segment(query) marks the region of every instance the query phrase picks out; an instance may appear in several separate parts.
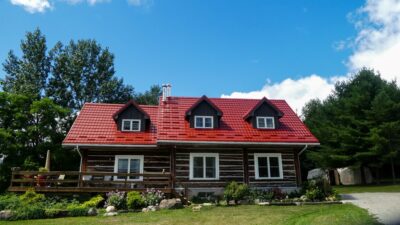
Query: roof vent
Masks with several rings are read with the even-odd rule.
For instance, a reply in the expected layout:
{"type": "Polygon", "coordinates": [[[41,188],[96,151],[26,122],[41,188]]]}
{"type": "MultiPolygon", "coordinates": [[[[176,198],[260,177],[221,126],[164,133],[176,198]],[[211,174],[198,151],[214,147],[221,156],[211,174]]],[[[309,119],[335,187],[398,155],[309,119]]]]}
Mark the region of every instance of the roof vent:
{"type": "Polygon", "coordinates": [[[171,89],[172,85],[168,83],[169,84],[163,84],[162,87],[162,101],[166,101],[169,96],[170,98],[171,94],[171,89]]]}

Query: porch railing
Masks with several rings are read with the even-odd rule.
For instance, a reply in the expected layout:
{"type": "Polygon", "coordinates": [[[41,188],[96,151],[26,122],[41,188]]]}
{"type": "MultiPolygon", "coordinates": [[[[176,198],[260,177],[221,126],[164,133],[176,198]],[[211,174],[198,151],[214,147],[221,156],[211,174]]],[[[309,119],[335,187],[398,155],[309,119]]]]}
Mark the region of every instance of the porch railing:
{"type": "Polygon", "coordinates": [[[162,190],[165,192],[171,192],[172,188],[172,179],[171,174],[166,172],[158,173],[124,173],[102,172],[88,172],[66,171],[36,172],[38,171],[13,171],[9,191],[18,192],[26,191],[27,189],[32,188],[39,192],[106,192],[114,190],[128,191],[129,190],[144,190],[148,188],[154,188],[162,190]]]}

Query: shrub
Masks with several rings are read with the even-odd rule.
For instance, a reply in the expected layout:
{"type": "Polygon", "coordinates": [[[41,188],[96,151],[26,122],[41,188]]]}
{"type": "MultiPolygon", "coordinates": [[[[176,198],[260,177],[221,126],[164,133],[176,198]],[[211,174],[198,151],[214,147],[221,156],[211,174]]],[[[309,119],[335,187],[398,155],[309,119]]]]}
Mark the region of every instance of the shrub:
{"type": "Polygon", "coordinates": [[[10,209],[15,209],[19,207],[22,204],[18,196],[14,194],[8,194],[0,196],[0,212],[1,210],[10,209]]]}
{"type": "Polygon", "coordinates": [[[274,193],[270,190],[266,190],[254,189],[256,190],[251,190],[250,195],[253,201],[257,199],[262,202],[269,201],[273,200],[274,198],[274,193]]]}
{"type": "Polygon", "coordinates": [[[220,199],[221,201],[221,196],[215,195],[214,192],[199,192],[199,193],[191,198],[191,202],[196,203],[194,204],[209,203],[214,203],[219,204],[220,199]]]}
{"type": "Polygon", "coordinates": [[[224,193],[224,197],[228,204],[230,202],[228,201],[234,200],[236,204],[238,200],[240,200],[247,196],[249,193],[249,189],[247,185],[245,184],[239,184],[234,181],[230,182],[225,188],[224,193]]]}
{"type": "Polygon", "coordinates": [[[59,215],[62,214],[62,210],[58,208],[46,208],[45,211],[45,217],[48,218],[53,218],[61,216],[59,215]]]}
{"type": "Polygon", "coordinates": [[[115,191],[117,192],[112,191],[112,192],[107,193],[107,198],[106,202],[105,207],[109,206],[113,206],[117,208],[118,209],[125,209],[126,207],[126,205],[125,192],[121,192],[115,191]]]}
{"type": "Polygon", "coordinates": [[[104,198],[100,195],[96,195],[98,196],[93,197],[89,200],[84,202],[82,205],[83,207],[90,208],[97,208],[100,204],[100,203],[104,201],[104,198]]]}
{"type": "Polygon", "coordinates": [[[86,216],[88,211],[88,208],[85,207],[81,205],[72,204],[67,207],[69,217],[70,216],[75,217],[82,216],[86,216]]]}
{"type": "Polygon", "coordinates": [[[24,203],[29,204],[33,203],[42,202],[45,200],[45,196],[43,194],[39,194],[37,193],[32,189],[28,189],[24,194],[20,196],[20,200],[24,203]]]}
{"type": "Polygon", "coordinates": [[[273,199],[276,200],[281,200],[285,198],[286,198],[287,195],[279,188],[273,188],[274,189],[271,189],[272,194],[273,192],[273,199]]]}
{"type": "Polygon", "coordinates": [[[154,188],[150,189],[147,189],[142,195],[144,202],[146,206],[154,205],[158,205],[164,197],[164,193],[159,190],[155,190],[154,188]]]}
{"type": "Polygon", "coordinates": [[[307,182],[304,183],[303,190],[307,199],[313,201],[320,201],[324,200],[328,197],[333,195],[334,193],[331,186],[330,185],[326,179],[320,179],[311,180],[307,182]]]}
{"type": "Polygon", "coordinates": [[[19,220],[36,219],[45,218],[46,216],[44,208],[39,204],[24,204],[19,207],[19,208],[15,210],[12,217],[11,216],[11,220],[19,220]]]}
{"type": "Polygon", "coordinates": [[[139,192],[135,191],[132,191],[127,193],[127,208],[130,209],[138,209],[144,206],[144,204],[145,204],[142,196],[139,192]]]}

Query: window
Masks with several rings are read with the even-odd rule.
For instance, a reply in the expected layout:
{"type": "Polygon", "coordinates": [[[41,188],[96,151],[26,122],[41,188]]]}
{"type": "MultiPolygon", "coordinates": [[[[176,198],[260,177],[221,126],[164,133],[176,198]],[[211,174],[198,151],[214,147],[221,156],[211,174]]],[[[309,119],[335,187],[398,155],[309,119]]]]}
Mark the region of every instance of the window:
{"type": "Polygon", "coordinates": [[[215,180],[219,179],[219,158],[218,153],[190,153],[190,179],[193,180],[215,180]]]}
{"type": "Polygon", "coordinates": [[[256,179],[283,179],[282,161],[280,153],[255,153],[254,155],[255,169],[255,175],[256,179]]]}
{"type": "Polygon", "coordinates": [[[213,128],[213,116],[195,116],[195,128],[213,128]]]}
{"type": "Polygon", "coordinates": [[[257,128],[266,129],[273,129],[275,128],[274,117],[256,117],[257,121],[257,128]]]}
{"type": "MultiPolygon", "coordinates": [[[[125,155],[127,156],[121,155],[116,155],[115,157],[115,161],[114,172],[117,173],[143,173],[143,160],[144,156],[142,155],[125,155]]],[[[144,178],[140,176],[129,176],[127,180],[130,181],[140,181],[144,178]]],[[[125,180],[126,176],[114,176],[114,180],[125,180]]]]}
{"type": "Polygon", "coordinates": [[[122,131],[140,131],[141,121],[142,120],[136,119],[123,119],[122,122],[122,131]]]}

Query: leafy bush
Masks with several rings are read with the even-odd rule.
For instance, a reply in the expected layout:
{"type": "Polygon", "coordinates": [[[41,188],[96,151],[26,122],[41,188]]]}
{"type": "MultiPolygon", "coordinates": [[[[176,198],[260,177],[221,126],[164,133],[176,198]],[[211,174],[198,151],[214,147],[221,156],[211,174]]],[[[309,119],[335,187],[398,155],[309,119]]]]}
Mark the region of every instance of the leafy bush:
{"type": "Polygon", "coordinates": [[[15,209],[19,207],[22,204],[18,196],[14,194],[8,194],[0,196],[0,212],[1,210],[10,209],[15,209]]]}
{"type": "Polygon", "coordinates": [[[100,204],[100,203],[104,201],[104,198],[100,195],[96,195],[98,196],[93,197],[89,200],[84,202],[82,205],[83,207],[90,208],[97,208],[100,204]]]}
{"type": "Polygon", "coordinates": [[[272,191],[268,190],[265,190],[255,189],[250,191],[250,196],[253,201],[257,199],[262,202],[270,201],[273,200],[274,196],[274,193],[272,191]]]}
{"type": "Polygon", "coordinates": [[[135,191],[132,191],[127,193],[127,208],[130,209],[138,209],[144,206],[145,204],[145,203],[142,196],[139,192],[135,191]]]}
{"type": "Polygon", "coordinates": [[[272,189],[271,190],[272,194],[273,192],[273,199],[276,200],[280,200],[285,199],[287,195],[279,188],[274,188],[272,189]]]}
{"type": "Polygon", "coordinates": [[[37,193],[32,189],[28,189],[24,194],[20,196],[20,200],[25,204],[25,203],[28,204],[32,203],[43,202],[45,200],[45,196],[43,194],[39,194],[37,193]]]}
{"type": "Polygon", "coordinates": [[[45,217],[48,218],[53,218],[58,217],[62,214],[62,210],[58,208],[46,208],[45,211],[45,217]]]}
{"type": "Polygon", "coordinates": [[[19,220],[36,219],[45,218],[46,215],[45,212],[44,208],[39,204],[23,204],[13,212],[13,217],[12,215],[11,220],[19,220]]]}
{"type": "Polygon", "coordinates": [[[121,192],[115,191],[117,192],[112,191],[112,192],[107,193],[107,198],[106,202],[105,207],[109,206],[113,206],[117,208],[118,209],[126,209],[126,205],[125,192],[121,192]]]}
{"type": "Polygon", "coordinates": [[[158,205],[164,197],[164,193],[159,190],[155,190],[154,188],[150,189],[147,189],[142,195],[144,202],[146,206],[154,205],[158,205]]]}
{"type": "Polygon", "coordinates": [[[214,203],[219,204],[220,199],[221,201],[221,196],[215,195],[214,192],[199,192],[197,195],[193,196],[192,195],[191,202],[192,202],[196,204],[207,203],[214,203]]]}
{"type": "Polygon", "coordinates": [[[334,192],[332,188],[326,179],[318,179],[314,180],[311,180],[307,182],[305,182],[303,186],[303,190],[307,199],[307,200],[314,201],[321,201],[326,200],[327,197],[332,196],[330,197],[335,197],[334,192]]]}
{"type": "Polygon", "coordinates": [[[67,207],[69,217],[70,216],[75,217],[82,216],[86,216],[88,211],[88,208],[85,207],[81,205],[72,204],[67,207]]]}
{"type": "Polygon", "coordinates": [[[233,181],[232,182],[228,184],[225,188],[224,193],[224,197],[228,204],[230,202],[228,201],[234,200],[236,204],[239,200],[245,199],[243,198],[249,194],[249,189],[247,185],[245,184],[238,184],[237,182],[233,181]]]}

